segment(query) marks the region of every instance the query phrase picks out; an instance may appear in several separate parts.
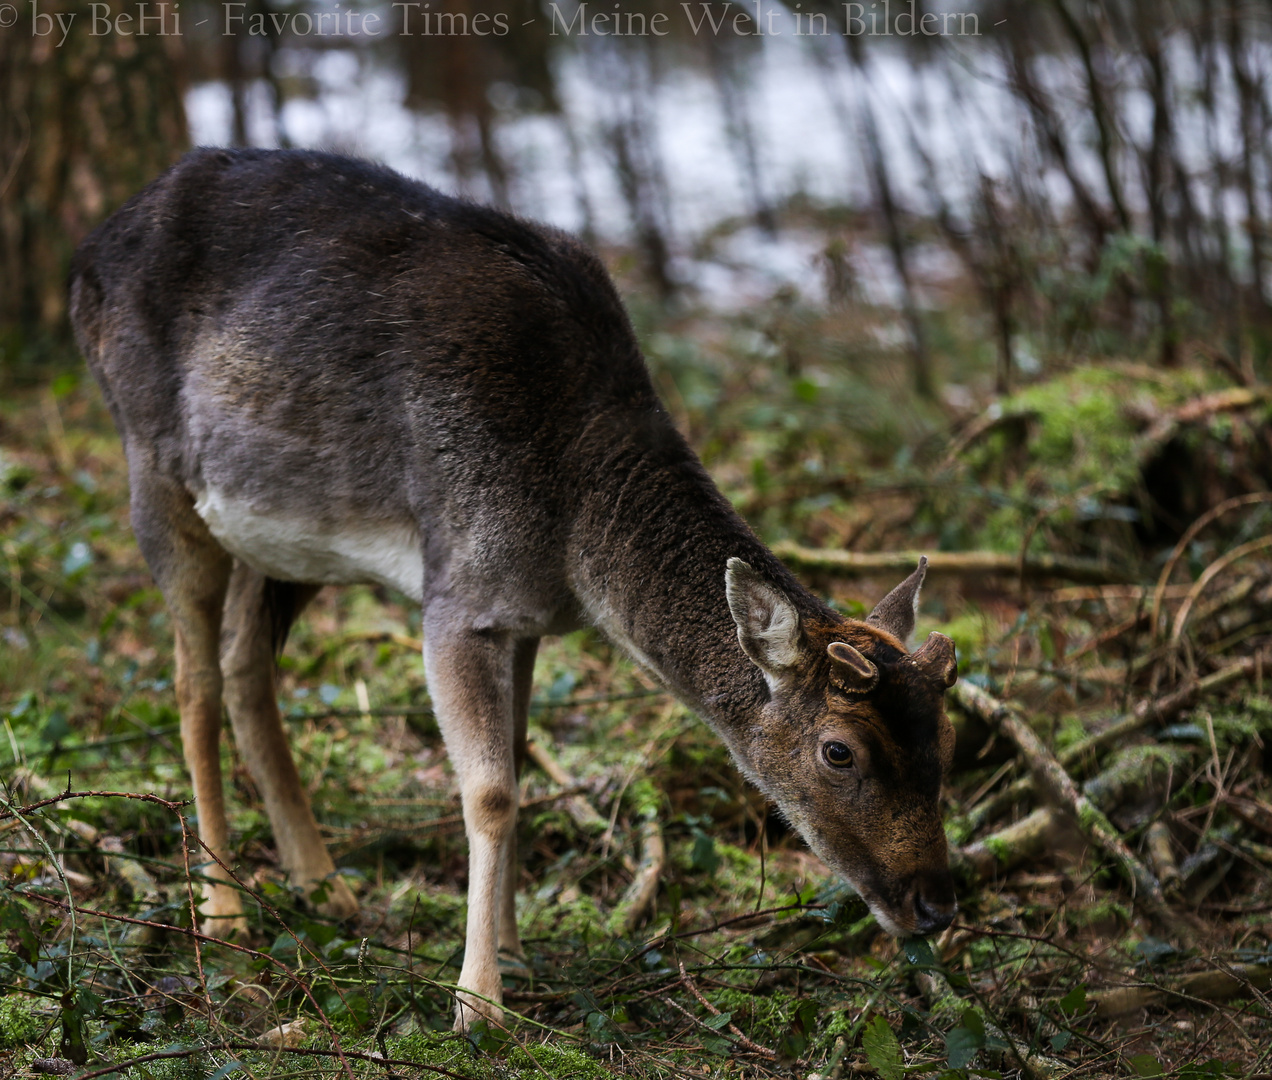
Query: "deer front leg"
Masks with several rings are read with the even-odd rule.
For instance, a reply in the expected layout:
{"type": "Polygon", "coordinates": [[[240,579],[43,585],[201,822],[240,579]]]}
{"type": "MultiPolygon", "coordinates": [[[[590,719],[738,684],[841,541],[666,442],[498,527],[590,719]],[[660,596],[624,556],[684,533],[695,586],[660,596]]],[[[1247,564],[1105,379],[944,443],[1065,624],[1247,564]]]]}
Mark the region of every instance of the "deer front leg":
{"type": "Polygon", "coordinates": [[[503,878],[514,833],[518,795],[514,764],[514,642],[507,634],[475,631],[426,614],[424,655],[426,674],[438,721],[459,783],[469,851],[468,905],[464,960],[459,979],[455,1028],[463,1031],[482,1018],[497,1024],[502,1020],[502,987],[497,955],[503,878]]]}

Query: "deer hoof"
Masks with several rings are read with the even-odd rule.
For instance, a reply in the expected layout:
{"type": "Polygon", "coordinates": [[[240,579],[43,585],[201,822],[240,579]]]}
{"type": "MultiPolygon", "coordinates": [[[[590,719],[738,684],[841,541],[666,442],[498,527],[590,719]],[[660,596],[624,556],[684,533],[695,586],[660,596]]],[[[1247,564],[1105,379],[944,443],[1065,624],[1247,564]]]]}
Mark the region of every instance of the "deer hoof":
{"type": "Polygon", "coordinates": [[[455,1031],[466,1034],[479,1024],[484,1023],[493,1028],[503,1028],[503,1012],[502,1008],[490,1002],[461,991],[457,996],[456,1016],[453,1027],[455,1031]]]}
{"type": "Polygon", "coordinates": [[[355,917],[359,910],[359,902],[342,876],[334,873],[324,877],[307,881],[304,886],[304,892],[309,898],[315,910],[326,917],[341,921],[355,917]]]}

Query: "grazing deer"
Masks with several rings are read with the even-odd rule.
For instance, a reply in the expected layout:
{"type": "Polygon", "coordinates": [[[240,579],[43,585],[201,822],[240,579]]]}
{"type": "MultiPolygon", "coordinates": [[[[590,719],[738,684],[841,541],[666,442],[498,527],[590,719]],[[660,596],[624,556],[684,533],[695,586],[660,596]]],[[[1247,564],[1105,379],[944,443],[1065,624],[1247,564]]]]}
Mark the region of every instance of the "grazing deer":
{"type": "MultiPolygon", "coordinates": [[[[273,663],[293,620],[322,584],[376,581],[421,603],[425,670],[439,724],[459,782],[470,855],[467,931],[456,1025],[502,1017],[498,952],[521,955],[515,918],[515,820],[537,641],[591,622],[717,730],[743,773],[775,803],[819,856],[858,889],[885,928],[902,935],[943,929],[956,910],[937,798],[955,738],[941,702],[957,671],[952,641],[934,632],[916,653],[907,652],[926,560],[863,621],[844,619],[804,589],[731,509],[658,401],[625,311],[599,260],[570,236],[441,194],[375,165],[310,151],[194,150],[87,237],[74,258],[71,289],[74,330],[121,433],[130,474],[132,529],[172,613],[182,737],[204,842],[226,863],[231,858],[218,755],[223,701],[240,750],[263,796],[285,870],[332,915],[352,916],[357,906],[325,848],[290,751],[276,701],[273,663]]],[[[200,914],[213,929],[246,929],[240,895],[214,865],[200,914]]]]}

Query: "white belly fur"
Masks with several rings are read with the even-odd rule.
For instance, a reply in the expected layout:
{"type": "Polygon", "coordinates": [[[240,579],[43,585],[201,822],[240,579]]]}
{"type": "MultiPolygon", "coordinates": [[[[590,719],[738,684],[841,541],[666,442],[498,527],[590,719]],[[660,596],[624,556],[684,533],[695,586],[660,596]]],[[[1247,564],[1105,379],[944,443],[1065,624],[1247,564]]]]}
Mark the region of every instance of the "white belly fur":
{"type": "Polygon", "coordinates": [[[321,584],[382,583],[420,601],[423,589],[423,559],[418,531],[410,524],[380,523],[361,525],[348,523],[329,531],[310,520],[256,512],[248,502],[209,488],[198,497],[194,509],[226,550],[260,572],[277,579],[321,584]]]}

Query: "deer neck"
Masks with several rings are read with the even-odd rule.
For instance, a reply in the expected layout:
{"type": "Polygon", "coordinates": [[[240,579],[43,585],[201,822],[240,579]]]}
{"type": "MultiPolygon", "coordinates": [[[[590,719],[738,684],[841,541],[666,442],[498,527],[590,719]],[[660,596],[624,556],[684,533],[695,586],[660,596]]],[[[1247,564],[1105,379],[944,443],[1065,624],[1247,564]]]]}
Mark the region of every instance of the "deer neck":
{"type": "Polygon", "coordinates": [[[572,561],[575,590],[595,624],[687,705],[709,722],[732,747],[740,739],[769,695],[763,674],[743,653],[726,599],[725,570],[729,557],[740,557],[785,591],[803,616],[838,618],[802,586],[752,532],[713,483],[694,454],[669,424],[656,438],[622,446],[590,474],[595,484],[585,500],[572,561]]]}

